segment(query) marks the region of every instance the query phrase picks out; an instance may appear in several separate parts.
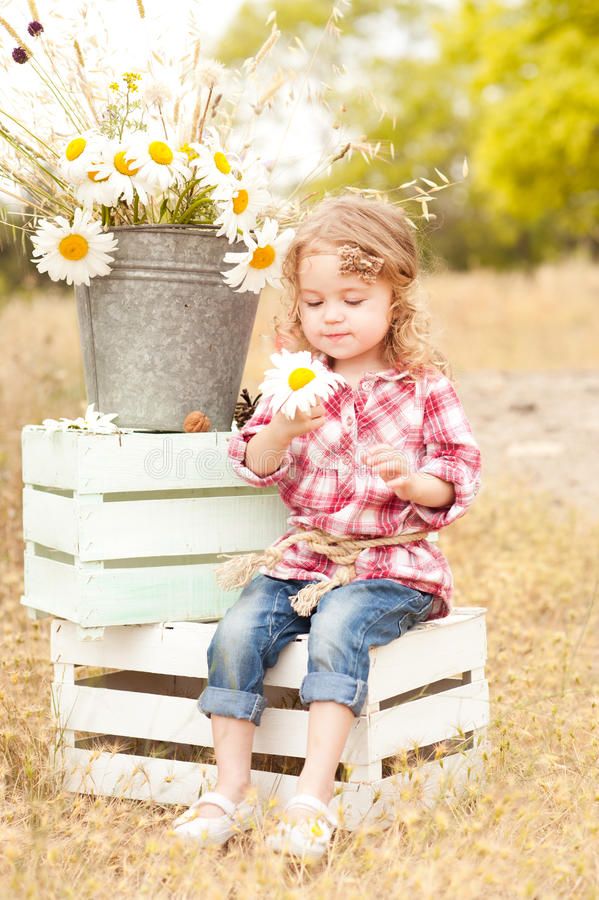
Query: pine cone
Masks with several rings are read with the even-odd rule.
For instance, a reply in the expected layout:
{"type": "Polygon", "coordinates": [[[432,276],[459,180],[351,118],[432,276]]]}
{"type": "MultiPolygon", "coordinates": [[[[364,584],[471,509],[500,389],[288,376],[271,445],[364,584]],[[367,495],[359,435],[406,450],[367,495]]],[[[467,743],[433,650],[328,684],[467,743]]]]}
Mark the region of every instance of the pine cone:
{"type": "Polygon", "coordinates": [[[253,402],[246,388],[243,388],[240,394],[241,399],[236,403],[234,419],[238,428],[241,430],[253,415],[262,394],[258,394],[253,402]]]}
{"type": "Polygon", "coordinates": [[[207,432],[211,430],[211,422],[208,416],[201,411],[191,411],[186,417],[183,424],[184,432],[193,433],[207,432]]]}

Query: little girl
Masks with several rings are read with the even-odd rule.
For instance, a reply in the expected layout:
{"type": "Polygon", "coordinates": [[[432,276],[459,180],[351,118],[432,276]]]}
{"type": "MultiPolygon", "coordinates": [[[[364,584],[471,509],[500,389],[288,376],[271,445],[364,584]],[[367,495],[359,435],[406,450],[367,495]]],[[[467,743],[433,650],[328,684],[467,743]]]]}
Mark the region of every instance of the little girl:
{"type": "Polygon", "coordinates": [[[300,687],[300,701],[309,708],[307,752],[296,793],[267,843],[274,849],[314,859],[323,854],[338,822],[328,805],[333,797],[335,774],[348,734],[366,699],[370,648],[392,642],[420,622],[448,615],[454,586],[448,564],[431,535],[464,514],[480,488],[480,455],[465,413],[450,380],[446,360],[428,344],[428,314],[414,289],[418,270],[417,250],[406,217],[398,207],[353,195],[322,201],[300,226],[286,256],[283,272],[292,299],[287,323],[277,323],[277,335],[289,350],[307,350],[343,379],[331,397],[290,419],[272,408],[272,398],[262,398],[247,425],[231,438],[228,452],[236,473],[250,485],[266,487],[277,483],[281,498],[290,509],[289,530],[264,554],[264,564],[220,622],[208,650],[209,680],[198,701],[199,710],[211,719],[218,776],[216,791],[205,794],[174,823],[175,833],[195,839],[201,845],[224,843],[234,832],[250,828],[259,810],[248,798],[253,737],[267,703],[263,695],[264,669],[274,666],[282,649],[298,635],[309,632],[307,672],[300,687]],[[301,590],[311,600],[307,607],[299,602],[301,590]],[[316,531],[309,541],[291,536],[316,531]]]}

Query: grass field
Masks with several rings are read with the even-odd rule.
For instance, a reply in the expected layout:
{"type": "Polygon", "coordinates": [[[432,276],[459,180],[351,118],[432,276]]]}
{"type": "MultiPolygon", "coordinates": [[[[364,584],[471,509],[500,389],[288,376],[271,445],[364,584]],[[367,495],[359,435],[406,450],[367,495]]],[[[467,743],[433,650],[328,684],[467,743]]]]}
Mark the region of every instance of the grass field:
{"type": "MultiPolygon", "coordinates": [[[[0,598],[3,614],[0,630],[0,896],[14,898],[223,898],[355,898],[384,896],[486,898],[599,897],[598,563],[599,523],[586,519],[573,507],[554,515],[545,495],[504,480],[486,484],[471,512],[443,534],[443,548],[453,567],[457,605],[487,606],[492,722],[486,784],[454,806],[423,812],[408,794],[395,827],[383,833],[339,834],[327,863],[310,872],[272,857],[265,849],[261,830],[231,844],[227,851],[201,851],[163,839],[176,810],[136,802],[74,796],[59,792],[46,763],[49,737],[48,621],[30,623],[19,605],[22,583],[21,489],[19,443],[21,426],[51,417],[80,415],[85,403],[74,303],[48,294],[29,301],[11,301],[0,314],[0,382],[1,386],[0,489],[3,528],[0,537],[0,598]]],[[[443,347],[457,370],[598,368],[599,268],[573,261],[526,276],[482,273],[437,275],[427,283],[443,347]]],[[[254,393],[270,351],[268,331],[273,299],[260,313],[243,383],[254,393]]]]}

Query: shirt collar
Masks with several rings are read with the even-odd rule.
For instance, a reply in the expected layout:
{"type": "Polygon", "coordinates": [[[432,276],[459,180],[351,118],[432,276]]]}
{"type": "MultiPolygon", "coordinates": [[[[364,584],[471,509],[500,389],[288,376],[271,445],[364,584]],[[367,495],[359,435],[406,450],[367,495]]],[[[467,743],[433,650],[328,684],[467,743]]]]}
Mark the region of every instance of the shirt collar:
{"type": "MultiPolygon", "coordinates": [[[[376,372],[368,371],[364,373],[363,378],[370,376],[371,378],[380,379],[387,381],[396,381],[409,375],[409,370],[399,371],[395,366],[387,369],[376,372]]],[[[315,353],[315,358],[322,362],[325,367],[330,371],[332,370],[328,362],[327,354],[323,352],[315,353]]]]}

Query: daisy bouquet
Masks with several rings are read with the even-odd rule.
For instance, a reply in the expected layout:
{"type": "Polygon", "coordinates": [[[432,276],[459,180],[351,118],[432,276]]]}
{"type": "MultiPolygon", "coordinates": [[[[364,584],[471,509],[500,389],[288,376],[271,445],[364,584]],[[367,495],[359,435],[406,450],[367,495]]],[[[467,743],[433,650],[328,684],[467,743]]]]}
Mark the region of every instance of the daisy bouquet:
{"type": "MultiPolygon", "coordinates": [[[[85,15],[77,23],[56,10],[43,22],[33,0],[23,6],[29,23],[18,28],[0,15],[0,65],[9,72],[16,105],[0,104],[0,135],[6,150],[0,158],[0,192],[20,208],[11,213],[11,234],[30,238],[34,265],[53,280],[79,285],[109,273],[119,241],[110,228],[125,225],[214,226],[236,249],[224,254],[224,263],[233,266],[221,273],[226,283],[236,291],[258,293],[267,284],[280,288],[281,263],[293,234],[293,224],[304,214],[298,192],[311,179],[358,150],[368,161],[381,156],[381,146],[353,140],[336,127],[333,149],[323,154],[310,172],[285,194],[273,190],[272,175],[277,160],[264,160],[254,149],[252,126],[285,91],[285,84],[303,73],[278,73],[263,87],[256,76],[281,37],[272,13],[267,20],[271,30],[259,52],[232,71],[201,53],[200,26],[191,13],[184,29],[189,52],[169,60],[160,45],[165,23],[148,19],[142,0],[130,1],[130,46],[142,48],[139,68],[111,77],[115,65],[110,52],[111,35],[102,19],[102,5],[83,5],[85,15]],[[20,111],[30,105],[33,121],[25,120],[20,111]]],[[[433,193],[450,185],[441,172],[439,183],[424,179],[400,187],[416,185],[413,197],[427,220],[433,193]]],[[[337,0],[324,31],[336,37],[347,0],[337,0]]],[[[296,98],[290,89],[286,103],[295,108],[296,98]]],[[[124,17],[128,3],[121,3],[118,14],[124,17]]]]}

